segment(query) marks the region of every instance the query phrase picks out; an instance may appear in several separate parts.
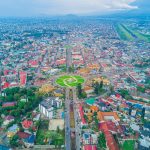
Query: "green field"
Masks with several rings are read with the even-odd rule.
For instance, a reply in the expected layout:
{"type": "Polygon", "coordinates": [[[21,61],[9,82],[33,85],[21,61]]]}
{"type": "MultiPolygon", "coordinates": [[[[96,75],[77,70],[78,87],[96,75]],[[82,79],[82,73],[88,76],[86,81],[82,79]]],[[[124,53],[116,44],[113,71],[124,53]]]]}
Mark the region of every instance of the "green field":
{"type": "Polygon", "coordinates": [[[70,49],[73,47],[69,45],[67,45],[63,48],[70,49]]]}
{"type": "Polygon", "coordinates": [[[123,144],[123,150],[134,150],[135,141],[133,140],[126,140],[123,144]]]}
{"type": "Polygon", "coordinates": [[[62,76],[57,79],[56,82],[58,85],[65,87],[70,87],[77,86],[80,82],[81,84],[84,83],[84,79],[80,76],[76,76],[66,75],[67,76],[62,76]]]}
{"type": "Polygon", "coordinates": [[[129,30],[133,30],[132,31],[138,38],[139,39],[143,41],[150,42],[150,35],[146,35],[141,33],[136,30],[132,29],[129,30]]]}
{"type": "Polygon", "coordinates": [[[121,24],[118,24],[114,27],[116,27],[116,31],[117,31],[119,35],[122,40],[127,40],[131,41],[135,39],[134,38],[121,24]]]}
{"type": "Polygon", "coordinates": [[[141,33],[136,30],[138,29],[134,29],[126,26],[127,25],[121,24],[116,24],[115,29],[116,27],[116,32],[117,30],[118,34],[122,40],[132,41],[136,39],[148,42],[150,42],[150,35],[146,35],[141,33]]]}

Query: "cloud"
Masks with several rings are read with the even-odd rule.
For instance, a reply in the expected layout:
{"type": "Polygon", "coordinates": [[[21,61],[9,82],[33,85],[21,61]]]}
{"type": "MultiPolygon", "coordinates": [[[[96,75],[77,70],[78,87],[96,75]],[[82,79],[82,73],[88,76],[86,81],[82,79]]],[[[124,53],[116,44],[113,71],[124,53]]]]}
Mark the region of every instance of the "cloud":
{"type": "Polygon", "coordinates": [[[132,9],[136,9],[138,7],[130,5],[131,3],[135,1],[136,0],[36,0],[42,5],[44,3],[46,4],[45,13],[51,13],[65,14],[69,13],[78,14],[90,13],[99,12],[104,12],[120,10],[132,9]],[[52,6],[54,7],[51,7],[52,6]]]}
{"type": "Polygon", "coordinates": [[[135,9],[138,7],[130,5],[137,0],[4,0],[6,1],[0,0],[3,2],[0,2],[0,14],[6,14],[23,15],[37,15],[42,14],[51,15],[70,14],[76,14],[103,13],[113,11],[131,9],[135,9]]]}

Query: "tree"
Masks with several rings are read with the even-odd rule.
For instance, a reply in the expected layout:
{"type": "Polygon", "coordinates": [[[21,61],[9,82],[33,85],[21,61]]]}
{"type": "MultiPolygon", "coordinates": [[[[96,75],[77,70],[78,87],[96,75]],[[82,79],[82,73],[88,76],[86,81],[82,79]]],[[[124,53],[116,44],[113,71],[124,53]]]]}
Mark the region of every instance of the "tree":
{"type": "Polygon", "coordinates": [[[57,133],[60,133],[60,129],[58,125],[57,128],[57,133]]]}
{"type": "Polygon", "coordinates": [[[131,78],[129,77],[125,80],[129,83],[132,83],[133,82],[131,78]]]}
{"type": "Polygon", "coordinates": [[[19,146],[18,141],[19,138],[18,135],[14,135],[10,140],[10,143],[11,147],[18,147],[19,146]]]}
{"type": "Polygon", "coordinates": [[[80,83],[77,85],[78,95],[81,96],[82,92],[82,87],[80,83]]]}
{"type": "Polygon", "coordinates": [[[74,72],[74,70],[75,70],[73,65],[69,67],[69,72],[74,72]]]}
{"type": "Polygon", "coordinates": [[[103,81],[101,81],[99,87],[101,90],[103,87],[103,81]]]}
{"type": "Polygon", "coordinates": [[[114,92],[114,88],[111,84],[110,86],[110,90],[111,94],[114,92]]]}
{"type": "Polygon", "coordinates": [[[83,91],[82,86],[79,82],[79,84],[77,86],[78,97],[81,98],[86,98],[87,96],[87,94],[83,91]]]}
{"type": "Polygon", "coordinates": [[[84,119],[85,117],[86,122],[88,122],[88,119],[87,115],[84,114],[84,119]]]}
{"type": "Polygon", "coordinates": [[[95,94],[97,94],[98,96],[99,92],[99,83],[97,81],[94,85],[94,90],[95,94]]]}
{"type": "Polygon", "coordinates": [[[126,100],[131,99],[132,99],[132,98],[128,91],[124,89],[120,89],[122,90],[119,90],[119,92],[123,98],[128,99],[126,100]]]}
{"type": "Polygon", "coordinates": [[[142,92],[140,93],[145,93],[145,88],[141,87],[142,86],[137,86],[137,91],[142,92]]]}
{"type": "Polygon", "coordinates": [[[100,133],[98,139],[98,149],[101,150],[106,149],[106,141],[104,133],[100,133]]]}
{"type": "Polygon", "coordinates": [[[99,84],[99,82],[95,82],[93,85],[95,94],[98,95],[102,92],[103,88],[103,82],[102,80],[99,84]]]}

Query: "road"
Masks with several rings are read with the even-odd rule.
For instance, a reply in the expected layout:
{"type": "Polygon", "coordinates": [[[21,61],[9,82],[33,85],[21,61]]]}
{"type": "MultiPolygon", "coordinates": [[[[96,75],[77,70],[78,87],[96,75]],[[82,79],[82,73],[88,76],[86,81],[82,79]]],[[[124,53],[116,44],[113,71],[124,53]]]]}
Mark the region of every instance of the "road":
{"type": "Polygon", "coordinates": [[[70,89],[66,88],[66,92],[65,107],[65,144],[66,150],[71,150],[71,143],[70,130],[71,130],[70,127],[70,105],[69,94],[69,90],[70,89]]]}
{"type": "Polygon", "coordinates": [[[66,67],[68,73],[69,71],[69,69],[72,65],[72,54],[71,49],[67,48],[66,51],[66,67]]]}
{"type": "Polygon", "coordinates": [[[76,106],[77,99],[76,88],[73,88],[73,100],[74,106],[73,104],[74,108],[73,107],[74,111],[74,115],[75,123],[75,127],[76,141],[76,150],[80,150],[80,141],[81,143],[80,139],[81,131],[80,127],[78,123],[79,121],[79,117],[78,112],[76,106]]]}

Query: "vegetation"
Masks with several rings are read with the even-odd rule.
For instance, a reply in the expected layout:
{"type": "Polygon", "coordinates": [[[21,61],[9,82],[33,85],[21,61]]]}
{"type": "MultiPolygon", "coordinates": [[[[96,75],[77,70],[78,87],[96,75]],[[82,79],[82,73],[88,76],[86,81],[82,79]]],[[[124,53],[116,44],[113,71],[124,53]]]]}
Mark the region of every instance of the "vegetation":
{"type": "Polygon", "coordinates": [[[36,140],[36,144],[43,145],[48,145],[46,144],[54,145],[59,148],[62,146],[60,145],[64,145],[65,130],[64,132],[64,130],[60,130],[58,127],[56,131],[49,131],[48,128],[49,121],[47,120],[42,120],[40,123],[39,130],[37,131],[36,140]]]}
{"type": "Polygon", "coordinates": [[[20,118],[20,117],[25,115],[29,112],[36,108],[40,102],[41,102],[42,98],[37,92],[37,89],[35,88],[27,88],[29,89],[24,88],[14,87],[16,88],[6,89],[4,92],[6,96],[1,96],[0,98],[3,102],[7,102],[14,101],[17,103],[15,106],[9,107],[5,107],[0,109],[0,113],[6,115],[13,115],[15,117],[15,121],[18,122],[18,121],[20,118]],[[20,100],[22,99],[22,98],[26,100],[26,102],[20,100]]]}
{"type": "Polygon", "coordinates": [[[122,40],[127,40],[131,41],[134,40],[133,36],[131,34],[123,25],[119,24],[118,24],[115,26],[117,31],[119,35],[122,40]]]}
{"type": "Polygon", "coordinates": [[[135,148],[134,149],[135,141],[133,140],[126,140],[123,144],[122,148],[123,146],[123,150],[134,150],[135,148]]]}
{"type": "Polygon", "coordinates": [[[103,82],[102,80],[99,84],[99,82],[95,82],[93,85],[95,94],[97,95],[101,94],[104,90],[103,89],[103,82]]]}
{"type": "Polygon", "coordinates": [[[83,91],[82,86],[80,83],[77,85],[77,90],[79,100],[80,99],[88,97],[87,96],[87,94],[83,91]]]}
{"type": "Polygon", "coordinates": [[[146,93],[145,92],[146,89],[144,87],[138,86],[137,86],[137,91],[142,93],[146,93]]]}
{"type": "Polygon", "coordinates": [[[128,90],[122,89],[120,90],[119,91],[119,92],[123,98],[128,99],[126,100],[132,99],[132,97],[129,93],[128,90]]]}
{"type": "Polygon", "coordinates": [[[98,139],[98,148],[99,150],[103,150],[106,149],[106,141],[104,133],[100,133],[98,139]]]}
{"type": "Polygon", "coordinates": [[[75,69],[73,65],[69,67],[69,72],[74,73],[75,69]]]}
{"type": "Polygon", "coordinates": [[[12,148],[17,147],[19,146],[18,139],[19,139],[18,135],[14,135],[10,140],[10,144],[12,148]]]}
{"type": "Polygon", "coordinates": [[[76,86],[80,83],[81,85],[84,81],[84,79],[80,76],[75,76],[65,75],[67,76],[62,76],[57,79],[56,82],[58,85],[65,87],[71,87],[76,86]]]}

